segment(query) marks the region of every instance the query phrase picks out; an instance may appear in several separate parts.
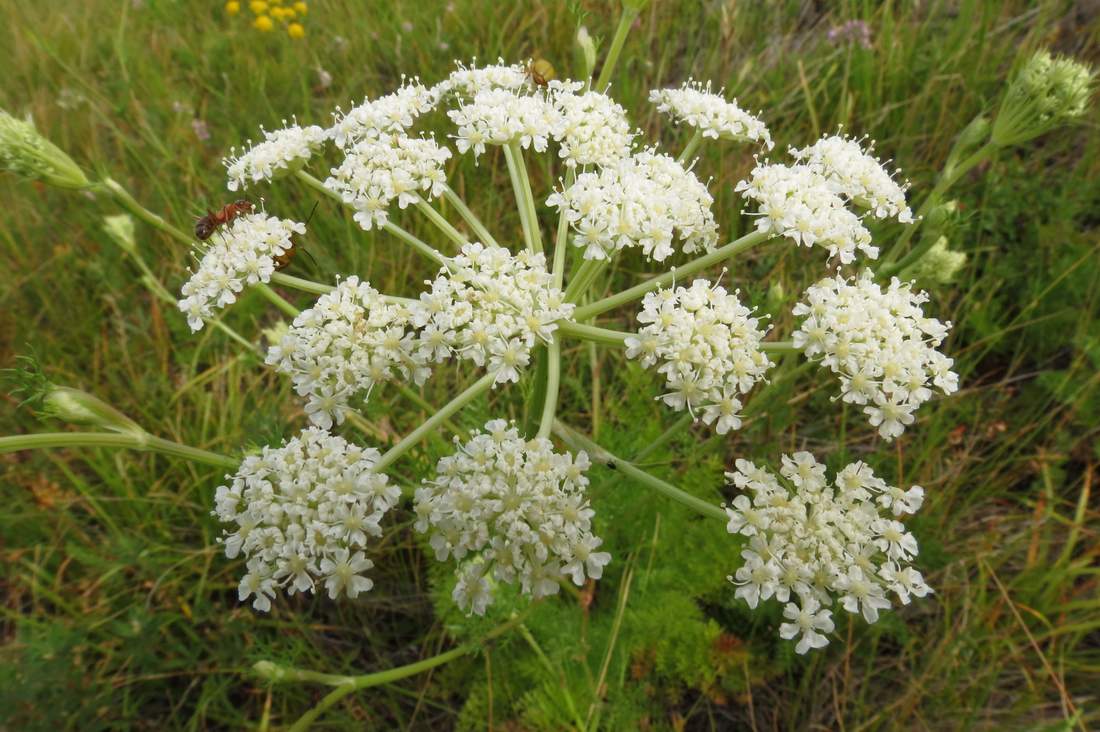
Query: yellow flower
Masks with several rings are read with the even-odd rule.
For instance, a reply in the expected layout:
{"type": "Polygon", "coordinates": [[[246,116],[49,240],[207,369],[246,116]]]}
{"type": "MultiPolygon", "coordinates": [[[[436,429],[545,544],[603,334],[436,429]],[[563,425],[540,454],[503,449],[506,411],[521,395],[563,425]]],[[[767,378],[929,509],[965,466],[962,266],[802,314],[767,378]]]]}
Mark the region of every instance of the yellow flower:
{"type": "Polygon", "coordinates": [[[299,15],[304,15],[308,12],[308,7],[306,2],[299,1],[294,3],[294,8],[299,15]]]}
{"type": "Polygon", "coordinates": [[[293,20],[296,16],[296,13],[294,9],[289,7],[281,10],[284,18],[293,20]]]}
{"type": "Polygon", "coordinates": [[[253,14],[260,16],[266,12],[268,8],[268,3],[263,0],[253,0],[249,3],[249,7],[253,14]]]}
{"type": "Polygon", "coordinates": [[[235,15],[239,13],[241,7],[239,0],[229,0],[225,5],[225,10],[227,14],[231,15],[235,15]]]}
{"type": "Polygon", "coordinates": [[[288,24],[287,29],[288,35],[293,38],[301,38],[305,36],[305,29],[300,23],[295,22],[288,24]]]}
{"type": "Polygon", "coordinates": [[[253,27],[260,31],[267,32],[272,31],[274,24],[270,17],[264,15],[260,15],[253,21],[253,27]]]}
{"type": "Polygon", "coordinates": [[[285,10],[281,7],[276,6],[269,9],[269,13],[271,17],[277,20],[281,20],[284,18],[285,10]]]}

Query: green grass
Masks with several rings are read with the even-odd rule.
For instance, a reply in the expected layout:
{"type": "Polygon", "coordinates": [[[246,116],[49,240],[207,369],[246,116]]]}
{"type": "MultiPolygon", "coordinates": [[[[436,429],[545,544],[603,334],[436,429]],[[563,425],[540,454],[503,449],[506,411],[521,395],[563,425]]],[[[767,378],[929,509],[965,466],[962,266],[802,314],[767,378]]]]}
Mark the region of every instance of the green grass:
{"type": "MultiPolygon", "coordinates": [[[[774,457],[782,450],[809,449],[836,465],[862,458],[891,481],[924,484],[929,499],[912,524],[923,549],[918,564],[937,592],[871,625],[844,622],[827,650],[803,659],[775,639],[778,610],[749,613],[725,581],[737,558],[725,532],[602,467],[593,469],[592,502],[615,561],[592,595],[562,595],[535,608],[521,632],[433,672],[354,694],[319,719],[328,729],[561,729],[590,714],[606,729],[1083,729],[1098,723],[1095,680],[1100,672],[1097,526],[1093,481],[1100,444],[1098,281],[1100,142],[1094,112],[1086,122],[1000,156],[953,189],[961,211],[948,236],[970,259],[954,285],[933,289],[932,313],[955,324],[948,350],[963,378],[960,394],[924,406],[917,424],[893,445],[882,444],[860,418],[839,408],[831,378],[805,369],[762,396],[758,417],[730,439],[688,429],[643,459],[650,470],[712,501],[734,457],[774,457]]],[[[210,500],[220,472],[148,454],[66,450],[0,456],[3,616],[0,620],[0,727],[15,729],[209,729],[286,726],[322,697],[321,686],[267,684],[249,670],[258,659],[333,673],[366,673],[409,663],[476,636],[523,602],[504,598],[491,619],[467,621],[447,601],[450,570],[434,562],[411,527],[411,511],[398,511],[376,553],[375,590],[352,604],[296,596],[261,617],[235,599],[240,566],[220,554],[210,500]]],[[[226,198],[221,155],[286,116],[325,125],[331,107],[390,90],[404,72],[434,83],[456,59],[542,56],[567,69],[578,12],[573,3],[457,1],[453,4],[316,2],[304,42],[263,36],[224,16],[219,2],[40,2],[14,4],[0,37],[0,107],[32,115],[41,130],[86,168],[110,174],[150,208],[179,225],[226,198]],[[195,118],[205,120],[211,139],[195,137],[195,118]],[[332,73],[333,85],[321,89],[316,69],[332,73]]],[[[913,182],[911,199],[919,204],[963,125],[996,101],[1016,58],[1043,44],[1097,63],[1100,20],[1075,4],[1015,2],[837,3],[823,16],[805,3],[681,3],[658,0],[645,10],[624,49],[612,91],[648,138],[678,150],[687,137],[661,120],[646,101],[648,89],[694,77],[725,85],[747,107],[761,110],[781,150],[838,127],[872,136],[913,182]],[[871,50],[828,44],[826,30],[853,17],[868,20],[875,36],[871,50]]],[[[2,176],[0,194],[0,368],[33,353],[53,381],[93,391],[157,435],[228,454],[292,435],[305,421],[289,386],[214,328],[193,336],[176,310],[151,296],[131,263],[100,229],[113,204],[2,176]]],[[[562,395],[568,420],[625,457],[640,452],[678,418],[649,399],[660,386],[614,351],[567,347],[562,395]]],[[[385,292],[408,295],[430,271],[389,237],[365,233],[325,199],[318,206],[307,248],[290,272],[322,280],[334,272],[359,273],[385,292]]],[[[773,243],[731,263],[726,280],[771,314],[779,334],[790,332],[789,306],[822,269],[817,253],[773,243]]],[[[450,181],[501,239],[521,240],[502,156],[454,160],[450,181]]],[[[751,225],[731,188],[753,165],[744,147],[706,144],[698,170],[711,180],[719,220],[730,240],[751,225]]],[[[426,412],[393,389],[381,389],[367,408],[367,441],[386,446],[416,426],[426,412]]],[[[139,223],[139,249],[169,290],[178,291],[190,255],[172,240],[139,223]]],[[[225,322],[252,339],[280,318],[261,298],[251,294],[229,311],[225,322]]],[[[269,209],[304,217],[318,197],[289,180],[262,190],[269,209]]],[[[523,416],[526,383],[456,417],[467,428],[492,415],[523,416]]],[[[398,482],[416,483],[448,445],[436,439],[396,464],[398,482]]],[[[477,377],[456,367],[428,382],[422,396],[437,405],[477,377]]],[[[0,434],[54,430],[6,396],[0,434]]],[[[583,2],[584,24],[607,44],[618,17],[612,3],[583,2]]],[[[608,277],[621,287],[649,270],[642,259],[626,258],[608,277]]],[[[531,163],[532,186],[544,196],[554,180],[546,165],[531,163]]],[[[398,221],[425,238],[436,236],[408,211],[398,221]]],[[[608,327],[629,327],[625,310],[606,317],[608,327]]],[[[899,231],[885,226],[876,236],[887,244],[899,231]]],[[[304,308],[309,296],[283,293],[304,308]]]]}

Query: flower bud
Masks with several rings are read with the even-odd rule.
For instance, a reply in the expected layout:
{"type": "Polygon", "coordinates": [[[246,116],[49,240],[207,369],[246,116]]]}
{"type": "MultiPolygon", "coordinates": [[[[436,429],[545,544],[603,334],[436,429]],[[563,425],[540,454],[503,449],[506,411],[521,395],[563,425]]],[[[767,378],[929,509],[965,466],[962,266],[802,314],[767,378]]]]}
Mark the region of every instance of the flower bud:
{"type": "Polygon", "coordinates": [[[948,249],[948,239],[944,236],[940,236],[933,245],[918,261],[913,264],[908,273],[913,277],[928,283],[943,284],[950,284],[966,263],[967,257],[965,253],[948,249]]]}
{"type": "Polygon", "coordinates": [[[145,431],[132,420],[102,400],[83,391],[67,387],[52,387],[44,396],[43,411],[46,415],[72,423],[97,426],[114,431],[139,435],[144,435],[145,431]]]}
{"type": "Polygon", "coordinates": [[[952,200],[935,206],[925,217],[925,231],[932,232],[940,232],[957,211],[958,207],[957,201],[952,200]]]}
{"type": "Polygon", "coordinates": [[[263,660],[253,664],[253,671],[262,678],[269,681],[277,683],[286,680],[287,674],[285,669],[270,661],[263,660]]]}
{"type": "Polygon", "coordinates": [[[30,120],[19,120],[0,108],[0,167],[31,179],[38,180],[58,187],[70,189],[83,189],[89,187],[91,183],[77,164],[63,151],[54,145],[39,133],[30,120]]]}
{"type": "Polygon", "coordinates": [[[575,38],[575,54],[578,79],[588,79],[592,77],[596,62],[596,47],[594,41],[585,26],[579,26],[575,38]]]}
{"type": "Polygon", "coordinates": [[[133,218],[127,214],[118,215],[105,217],[103,221],[103,229],[116,244],[128,254],[136,255],[135,230],[133,218]]]}
{"type": "Polygon", "coordinates": [[[1046,50],[1036,53],[1026,62],[1011,81],[993,125],[992,139],[999,147],[1019,144],[1082,117],[1086,110],[1092,86],[1092,70],[1087,66],[1068,58],[1054,57],[1046,50]]]}

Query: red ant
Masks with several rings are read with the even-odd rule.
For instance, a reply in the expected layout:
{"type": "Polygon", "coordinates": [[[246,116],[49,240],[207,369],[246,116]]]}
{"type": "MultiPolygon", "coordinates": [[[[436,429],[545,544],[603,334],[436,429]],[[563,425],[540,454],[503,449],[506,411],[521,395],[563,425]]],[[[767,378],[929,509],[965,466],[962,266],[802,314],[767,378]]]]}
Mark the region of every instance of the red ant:
{"type": "Polygon", "coordinates": [[[252,212],[254,207],[250,201],[242,199],[226,205],[217,212],[208,211],[206,215],[196,221],[194,229],[195,236],[201,241],[207,240],[220,226],[228,224],[237,217],[252,212]]]}
{"type": "MultiPolygon", "coordinates": [[[[281,254],[273,258],[276,271],[280,271],[287,267],[301,248],[299,244],[295,243],[281,254]]],[[[316,201],[305,223],[308,225],[312,218],[319,202],[316,201]]],[[[308,252],[302,251],[313,260],[316,266],[316,261],[308,252]]]]}

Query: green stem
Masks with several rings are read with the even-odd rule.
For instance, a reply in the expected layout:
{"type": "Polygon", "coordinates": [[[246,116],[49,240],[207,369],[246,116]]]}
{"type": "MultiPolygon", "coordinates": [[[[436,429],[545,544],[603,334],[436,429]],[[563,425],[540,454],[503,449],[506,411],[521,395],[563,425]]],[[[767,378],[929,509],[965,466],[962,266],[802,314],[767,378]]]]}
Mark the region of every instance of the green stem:
{"type": "MultiPolygon", "coordinates": [[[[569,224],[566,214],[566,209],[563,205],[560,213],[554,248],[552,272],[553,278],[553,286],[559,290],[563,286],[565,262],[568,245],[569,224]]],[[[575,169],[571,168],[566,171],[566,177],[563,183],[563,189],[567,189],[573,185],[575,178],[575,169]]]]}
{"type": "Polygon", "coordinates": [[[522,151],[517,143],[512,142],[502,146],[510,177],[526,245],[529,251],[537,253],[542,250],[540,237],[535,216],[533,198],[522,155],[522,151]]]}
{"type": "Polygon", "coordinates": [[[902,253],[921,224],[922,220],[941,200],[944,193],[962,176],[989,157],[997,147],[990,141],[961,162],[956,165],[949,165],[943,172],[932,190],[925,199],[915,216],[916,220],[913,224],[907,226],[884,258],[877,274],[881,277],[887,277],[899,272],[920,258],[935,243],[934,237],[911,250],[902,258],[902,253]]]}
{"type": "Polygon", "coordinates": [[[441,232],[455,243],[460,250],[464,246],[469,242],[467,238],[447,221],[444,217],[422,198],[417,196],[416,206],[441,232]]]}
{"type": "Polygon", "coordinates": [[[537,436],[541,438],[548,438],[552,429],[557,406],[561,372],[561,345],[559,339],[554,338],[549,345],[547,351],[547,375],[545,393],[545,400],[537,436]]]}
{"type": "Polygon", "coordinates": [[[111,178],[105,178],[97,185],[96,189],[109,194],[123,207],[143,221],[170,235],[188,246],[193,246],[195,242],[193,238],[181,230],[170,224],[158,215],[153,213],[140,204],[127,190],[111,178]]]}
{"type": "Polygon", "coordinates": [[[647,293],[674,282],[676,278],[686,277],[709,267],[771,238],[772,234],[758,231],[754,231],[708,254],[677,267],[666,273],[652,278],[621,292],[577,309],[574,313],[574,319],[578,321],[587,320],[614,308],[641,298],[647,293]]]}
{"type": "Polygon", "coordinates": [[[359,676],[350,676],[327,674],[278,666],[270,662],[259,662],[253,668],[263,676],[273,682],[315,682],[337,687],[291,726],[287,732],[303,732],[324,712],[346,696],[356,691],[392,682],[418,674],[480,649],[484,644],[507,632],[520,623],[535,605],[533,602],[525,612],[508,620],[478,639],[427,659],[391,669],[359,676]]]}
{"type": "MultiPolygon", "coordinates": [[[[436,408],[429,403],[419,394],[401,381],[394,381],[398,389],[406,398],[412,401],[426,411],[432,413],[437,412],[436,408]]],[[[443,426],[464,440],[468,438],[468,433],[448,419],[442,422],[443,426]]]]}
{"type": "Polygon", "coordinates": [[[595,88],[598,91],[605,92],[610,84],[611,77],[632,24],[639,14],[638,10],[624,6],[622,14],[595,88]]]}
{"type": "Polygon", "coordinates": [[[334,290],[335,287],[315,282],[280,272],[274,272],[271,277],[271,282],[280,285],[305,292],[319,295],[326,294],[334,290]]]}
{"type": "Polygon", "coordinates": [[[575,303],[585,294],[597,276],[607,265],[610,260],[585,259],[573,275],[564,294],[564,302],[575,303]]]}
{"type": "Polygon", "coordinates": [[[792,341],[775,341],[769,342],[765,341],[760,344],[762,352],[798,352],[803,349],[796,347],[792,341]]]}
{"type": "Polygon", "coordinates": [[[677,162],[684,165],[696,151],[703,139],[701,130],[696,128],[692,136],[677,159],[677,162]]]}
{"type": "Polygon", "coordinates": [[[180,444],[144,433],[139,434],[104,432],[70,432],[66,433],[42,433],[4,437],[0,438],[0,454],[24,450],[71,447],[100,447],[127,448],[142,451],[151,451],[219,467],[235,468],[239,467],[239,461],[231,457],[180,444]]]}
{"type": "Polygon", "coordinates": [[[318,192],[328,197],[341,205],[351,207],[342,198],[338,193],[325,187],[324,183],[304,170],[301,169],[295,172],[296,177],[318,192]]]}
{"type": "Polygon", "coordinates": [[[257,283],[253,287],[285,314],[292,318],[296,317],[300,312],[296,307],[284,299],[273,290],[266,283],[257,283]]]}
{"type": "Polygon", "coordinates": [[[721,507],[698,498],[638,468],[631,463],[615,456],[585,436],[555,420],[553,430],[562,440],[576,450],[585,450],[593,460],[614,468],[662,494],[709,517],[728,522],[728,516],[721,507]]]}
{"type": "Polygon", "coordinates": [[[396,236],[413,247],[418,252],[441,266],[449,269],[449,259],[441,253],[406,230],[395,224],[391,221],[388,221],[381,227],[386,231],[396,236]]]}
{"type": "Polygon", "coordinates": [[[499,247],[499,245],[483,223],[457,194],[447,185],[443,190],[443,196],[451,203],[461,216],[474,231],[483,243],[489,246],[499,247]]]}
{"type": "Polygon", "coordinates": [[[654,440],[650,442],[640,451],[634,455],[632,461],[636,463],[640,461],[657,450],[669,441],[679,432],[695,422],[695,417],[690,413],[685,413],[681,417],[654,440]]]}
{"type": "Polygon", "coordinates": [[[557,323],[559,330],[562,334],[597,343],[620,347],[624,345],[626,339],[637,334],[614,330],[562,320],[557,323]]]}
{"type": "Polygon", "coordinates": [[[496,374],[490,373],[484,376],[457,396],[386,452],[373,467],[373,472],[382,472],[402,455],[426,437],[429,432],[440,425],[458,411],[490,388],[495,380],[496,374]]]}

